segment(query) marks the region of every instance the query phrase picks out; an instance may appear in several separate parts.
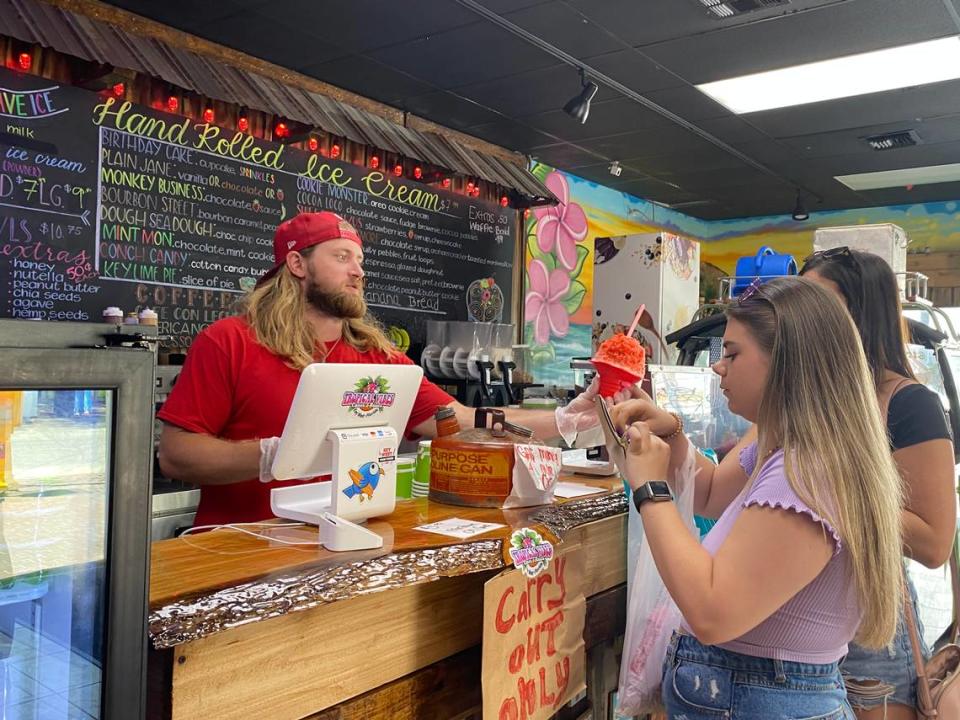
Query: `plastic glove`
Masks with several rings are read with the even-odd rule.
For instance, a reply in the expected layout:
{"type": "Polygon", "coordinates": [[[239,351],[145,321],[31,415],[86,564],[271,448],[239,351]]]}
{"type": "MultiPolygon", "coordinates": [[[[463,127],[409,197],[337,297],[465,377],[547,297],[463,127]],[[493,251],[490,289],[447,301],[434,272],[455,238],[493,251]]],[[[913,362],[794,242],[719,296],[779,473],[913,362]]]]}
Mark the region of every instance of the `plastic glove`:
{"type": "Polygon", "coordinates": [[[275,479],[271,471],[273,462],[279,446],[280,440],[279,436],[260,439],[259,480],[264,483],[271,482],[275,479]]]}
{"type": "Polygon", "coordinates": [[[555,413],[556,422],[559,433],[568,446],[573,446],[578,433],[599,426],[599,420],[594,402],[599,392],[599,379],[595,377],[587,389],[565,406],[558,407],[555,413]]]}

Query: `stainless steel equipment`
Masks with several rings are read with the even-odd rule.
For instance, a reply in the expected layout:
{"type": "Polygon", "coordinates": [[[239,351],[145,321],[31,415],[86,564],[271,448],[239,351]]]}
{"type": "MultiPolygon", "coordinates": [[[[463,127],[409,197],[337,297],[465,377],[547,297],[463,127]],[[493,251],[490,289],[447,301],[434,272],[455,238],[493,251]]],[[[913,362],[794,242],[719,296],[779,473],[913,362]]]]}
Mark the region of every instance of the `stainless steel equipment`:
{"type": "Polygon", "coordinates": [[[176,537],[184,530],[192,526],[201,493],[199,489],[166,488],[161,485],[159,493],[157,487],[159,483],[155,482],[152,498],[152,536],[154,541],[176,537]]]}
{"type": "MultiPolygon", "coordinates": [[[[152,486],[152,536],[154,541],[175,537],[185,529],[192,526],[199,500],[200,490],[192,485],[164,477],[157,462],[157,454],[163,422],[154,417],[154,476],[152,486]]],[[[154,393],[154,409],[158,411],[169,395],[183,366],[181,365],[157,365],[154,393]]]]}

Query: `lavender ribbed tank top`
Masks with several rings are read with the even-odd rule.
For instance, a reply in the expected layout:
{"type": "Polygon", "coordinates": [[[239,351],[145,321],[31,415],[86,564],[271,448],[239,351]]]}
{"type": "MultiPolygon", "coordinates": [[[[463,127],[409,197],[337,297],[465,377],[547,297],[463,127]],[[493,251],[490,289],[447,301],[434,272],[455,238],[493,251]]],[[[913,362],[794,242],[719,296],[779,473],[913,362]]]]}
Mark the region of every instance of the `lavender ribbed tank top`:
{"type": "MultiPolygon", "coordinates": [[[[803,502],[792,489],[785,474],[783,451],[778,451],[766,461],[745,496],[740,497],[729,505],[703,541],[703,545],[713,556],[725,540],[743,509],[753,505],[774,507],[808,515],[813,522],[821,523],[834,541],[834,555],[816,578],[759,625],[736,639],[718,646],[738,653],[787,661],[821,664],[833,663],[847,654],[847,642],[853,639],[861,617],[861,612],[848,554],[837,531],[803,502]]],[[[749,477],[757,463],[757,446],[755,442],[741,451],[740,462],[749,477]]]]}

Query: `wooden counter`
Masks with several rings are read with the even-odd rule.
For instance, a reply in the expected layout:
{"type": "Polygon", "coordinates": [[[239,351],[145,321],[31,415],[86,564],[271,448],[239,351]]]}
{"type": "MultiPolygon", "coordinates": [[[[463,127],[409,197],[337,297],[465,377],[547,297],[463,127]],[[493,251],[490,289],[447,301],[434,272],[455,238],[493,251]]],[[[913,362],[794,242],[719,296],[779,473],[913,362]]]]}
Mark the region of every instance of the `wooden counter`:
{"type": "MultiPolygon", "coordinates": [[[[516,527],[529,526],[544,507],[507,510],[454,507],[421,499],[398,503],[396,512],[368,526],[386,539],[383,550],[335,554],[314,546],[288,546],[226,530],[157,542],[153,545],[150,596],[152,637],[156,647],[151,652],[151,700],[147,717],[185,719],[275,718],[279,720],[305,718],[474,647],[481,643],[483,583],[502,567],[502,563],[456,563],[432,574],[428,568],[436,547],[449,558],[496,546],[516,527]],[[506,528],[463,541],[412,529],[451,516],[505,524],[506,528]],[[426,557],[427,573],[398,575],[383,583],[391,562],[426,557]],[[328,590],[353,571],[363,575],[362,588],[342,583],[332,595],[328,590]],[[178,622],[187,630],[178,642],[178,622]]],[[[577,476],[564,479],[605,488],[606,493],[563,503],[561,511],[605,504],[607,517],[566,529],[553,526],[562,543],[581,543],[586,556],[585,594],[588,598],[625,583],[626,510],[619,479],[596,480],[577,476]]],[[[299,543],[316,540],[316,528],[278,526],[264,529],[273,537],[299,543]]]]}

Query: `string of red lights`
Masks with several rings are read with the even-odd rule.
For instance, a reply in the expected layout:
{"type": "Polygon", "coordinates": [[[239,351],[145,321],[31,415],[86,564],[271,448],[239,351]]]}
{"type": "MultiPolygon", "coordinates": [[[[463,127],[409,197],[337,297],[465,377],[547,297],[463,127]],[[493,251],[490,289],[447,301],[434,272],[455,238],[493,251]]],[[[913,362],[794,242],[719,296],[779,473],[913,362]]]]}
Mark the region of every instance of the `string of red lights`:
{"type": "MultiPolygon", "coordinates": [[[[345,155],[343,146],[324,132],[284,118],[276,118],[271,126],[262,126],[262,137],[294,145],[332,159],[350,161],[345,155]],[[322,139],[326,136],[328,144],[322,139]]],[[[480,198],[482,186],[490,184],[475,178],[464,178],[465,182],[457,188],[453,182],[454,172],[444,168],[434,167],[427,171],[422,164],[399,157],[390,169],[395,177],[405,176],[415,181],[438,185],[444,189],[462,193],[469,197],[480,198]]],[[[167,95],[148,104],[156,109],[173,114],[194,115],[200,107],[199,115],[203,122],[214,125],[218,119],[213,103],[186,91],[167,86],[167,95]],[[189,112],[184,102],[189,96],[194,112],[189,112]]],[[[10,69],[26,73],[34,73],[34,65],[41,53],[57,53],[48,49],[36,47],[31,51],[12,52],[7,48],[5,65],[10,69]]],[[[135,81],[113,82],[107,86],[99,85],[99,92],[117,99],[128,99],[135,81]]],[[[379,171],[384,161],[380,150],[368,147],[366,153],[353,152],[355,163],[362,156],[366,156],[366,166],[379,171]]],[[[246,108],[236,111],[235,129],[241,133],[253,133],[253,127],[246,108]]],[[[499,205],[506,208],[512,205],[511,195],[498,187],[499,205]]],[[[108,67],[102,75],[109,78],[113,69],[108,67]]],[[[70,62],[80,63],[84,61],[63,56],[70,62]]],[[[229,119],[221,118],[220,124],[225,127],[229,119]]],[[[161,82],[151,78],[153,84],[161,82]]],[[[234,112],[225,112],[230,117],[234,112]]]]}

